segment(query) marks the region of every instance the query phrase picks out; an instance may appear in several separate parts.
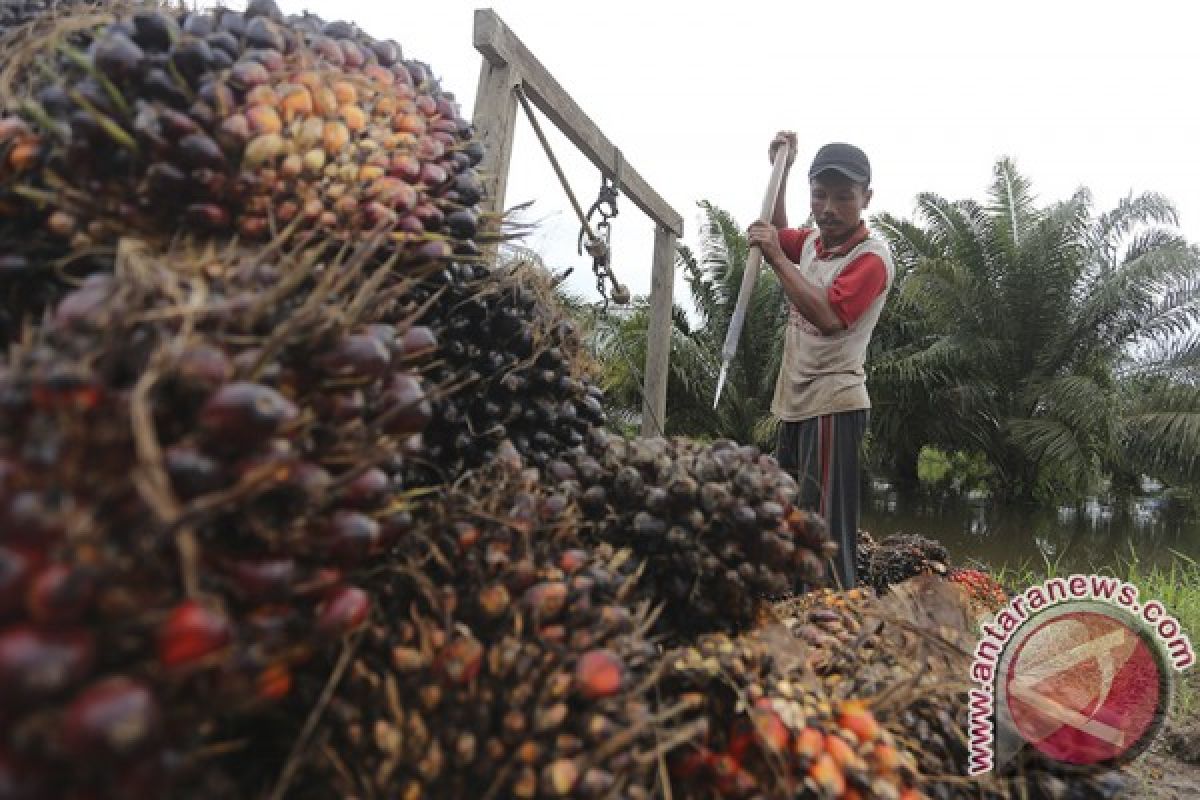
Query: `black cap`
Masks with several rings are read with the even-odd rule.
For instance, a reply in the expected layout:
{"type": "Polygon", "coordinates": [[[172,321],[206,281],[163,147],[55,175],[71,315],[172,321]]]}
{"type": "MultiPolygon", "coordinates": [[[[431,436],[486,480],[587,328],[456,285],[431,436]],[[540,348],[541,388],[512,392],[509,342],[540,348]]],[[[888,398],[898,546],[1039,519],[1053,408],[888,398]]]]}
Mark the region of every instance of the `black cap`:
{"type": "Polygon", "coordinates": [[[834,170],[844,175],[853,181],[869,185],[871,177],[870,165],[866,155],[859,147],[845,143],[838,142],[824,145],[816,154],[809,172],[810,179],[827,170],[834,170]]]}

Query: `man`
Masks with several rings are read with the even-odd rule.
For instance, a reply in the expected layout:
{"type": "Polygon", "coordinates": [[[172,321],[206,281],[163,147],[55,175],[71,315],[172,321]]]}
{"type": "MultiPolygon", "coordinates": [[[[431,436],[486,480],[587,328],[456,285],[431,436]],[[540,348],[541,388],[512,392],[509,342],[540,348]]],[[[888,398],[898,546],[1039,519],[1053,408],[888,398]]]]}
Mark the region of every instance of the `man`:
{"type": "Polygon", "coordinates": [[[771,223],[757,222],[749,228],[749,243],[758,247],[778,277],[790,305],[782,362],[771,410],[782,421],[776,459],[798,479],[802,505],[823,515],[840,550],[832,569],[834,579],[847,589],[855,585],[856,542],[859,516],[859,454],[870,406],[864,371],[865,354],[895,272],[887,244],[870,234],[861,216],[872,198],[870,164],[862,150],[846,143],[827,144],[818,151],[808,172],[810,205],[816,229],[787,227],[786,185],[797,145],[794,132],[777,133],[768,151],[772,161],[778,147],[787,142],[791,152],[771,223]]]}

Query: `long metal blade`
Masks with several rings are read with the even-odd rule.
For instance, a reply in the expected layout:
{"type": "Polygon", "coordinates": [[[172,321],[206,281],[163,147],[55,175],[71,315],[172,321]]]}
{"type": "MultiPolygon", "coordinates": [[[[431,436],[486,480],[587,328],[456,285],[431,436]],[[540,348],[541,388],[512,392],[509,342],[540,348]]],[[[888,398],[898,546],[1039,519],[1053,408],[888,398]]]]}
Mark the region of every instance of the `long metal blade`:
{"type": "MultiPolygon", "coordinates": [[[[736,303],[730,321],[722,351],[722,365],[714,402],[714,410],[717,408],[727,373],[737,350],[748,307],[762,263],[762,253],[756,246],[748,254],[736,303]]],[[[776,152],[772,172],[758,221],[769,221],[773,215],[790,149],[785,143],[776,152]]]]}
{"type": "Polygon", "coordinates": [[[717,409],[722,392],[726,380],[729,363],[727,362],[722,364],[719,375],[713,406],[714,411],[717,409]]]}

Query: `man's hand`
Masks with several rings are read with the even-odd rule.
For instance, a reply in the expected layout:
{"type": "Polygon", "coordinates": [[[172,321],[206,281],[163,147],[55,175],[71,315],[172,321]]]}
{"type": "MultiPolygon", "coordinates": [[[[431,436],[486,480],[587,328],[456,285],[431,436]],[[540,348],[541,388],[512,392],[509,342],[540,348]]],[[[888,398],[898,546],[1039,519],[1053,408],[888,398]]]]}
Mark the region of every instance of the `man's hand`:
{"type": "Polygon", "coordinates": [[[769,161],[773,165],[777,148],[786,143],[789,147],[789,153],[786,168],[790,170],[795,161],[797,150],[798,142],[796,133],[792,131],[781,131],[776,134],[769,147],[769,161]]]}
{"type": "Polygon", "coordinates": [[[748,228],[748,240],[751,247],[759,247],[765,260],[773,267],[780,267],[789,262],[782,248],[776,227],[766,222],[757,221],[748,228]]]}

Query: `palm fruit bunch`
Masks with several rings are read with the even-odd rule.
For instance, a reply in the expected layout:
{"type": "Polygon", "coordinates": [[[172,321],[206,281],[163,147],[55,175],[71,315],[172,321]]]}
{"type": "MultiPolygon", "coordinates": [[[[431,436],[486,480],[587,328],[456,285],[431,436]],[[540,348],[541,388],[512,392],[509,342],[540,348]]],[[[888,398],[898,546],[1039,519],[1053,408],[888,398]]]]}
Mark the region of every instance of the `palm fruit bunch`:
{"type": "Polygon", "coordinates": [[[430,416],[415,364],[432,341],[430,332],[397,318],[386,288],[405,277],[368,270],[373,254],[366,244],[343,264],[320,248],[212,252],[141,252],[126,241],[114,274],[96,274],[63,298],[42,326],[12,350],[0,377],[0,751],[0,773],[22,788],[64,797],[86,785],[110,786],[109,796],[152,796],[166,788],[223,717],[250,714],[288,695],[297,669],[365,621],[371,602],[355,576],[413,525],[398,481],[406,454],[430,416]]]}
{"type": "Polygon", "coordinates": [[[891,586],[920,575],[947,575],[948,554],[944,546],[934,540],[915,534],[894,534],[877,543],[872,542],[867,545],[870,553],[865,575],[860,575],[861,580],[881,591],[891,586]]]}
{"type": "Polygon", "coordinates": [[[591,429],[604,426],[603,393],[592,380],[577,326],[558,308],[543,270],[521,262],[490,271],[469,264],[455,265],[460,280],[417,290],[412,301],[429,304],[417,318],[434,332],[440,344],[436,360],[425,373],[433,384],[455,386],[455,390],[434,397],[434,421],[425,433],[430,476],[454,474],[486,463],[501,441],[508,441],[534,465],[543,467],[558,454],[584,444],[591,429]]]}
{"type": "Polygon", "coordinates": [[[1008,596],[1004,589],[996,580],[986,573],[976,569],[952,568],[947,576],[948,580],[961,587],[966,593],[970,601],[972,614],[976,618],[997,613],[1008,601],[1008,596]]]}
{"type": "Polygon", "coordinates": [[[794,480],[770,457],[751,447],[740,447],[726,441],[704,446],[687,440],[655,438],[628,440],[595,428],[584,447],[563,454],[546,465],[546,471],[571,496],[577,498],[592,538],[631,549],[646,564],[645,591],[664,605],[661,630],[672,636],[688,636],[698,632],[744,630],[755,621],[758,608],[766,599],[791,593],[798,581],[815,585],[824,581],[826,560],[835,548],[820,517],[793,506],[798,491],[794,480]]]}
{"type": "Polygon", "coordinates": [[[52,6],[0,40],[9,56],[0,84],[0,295],[4,300],[6,340],[54,298],[64,282],[90,272],[110,270],[112,245],[123,236],[170,238],[183,231],[264,242],[283,230],[350,240],[365,231],[387,231],[398,263],[476,256],[481,185],[474,168],[483,154],[451,93],[444,93],[424,63],[404,59],[396,42],[373,39],[351,25],[310,16],[284,18],[272,0],[252,0],[244,12],[107,4],[60,12],[52,6]]]}
{"type": "Polygon", "coordinates": [[[669,762],[676,797],[785,798],[912,800],[925,796],[916,788],[916,762],[879,722],[867,704],[859,699],[835,699],[807,665],[802,646],[784,630],[775,626],[733,638],[723,634],[705,635],[697,643],[668,654],[663,691],[684,698],[695,698],[706,723],[706,735],[676,749],[669,762]]]}
{"type": "Polygon", "coordinates": [[[928,797],[943,800],[954,798],[1062,797],[1103,799],[1120,796],[1124,778],[1116,771],[1072,775],[1069,782],[1063,779],[1061,767],[1031,758],[1019,763],[1009,774],[968,778],[969,744],[967,738],[970,662],[976,638],[966,597],[957,587],[939,578],[924,576],[891,587],[886,595],[876,597],[870,590],[856,589],[848,592],[820,591],[779,604],[775,609],[784,626],[806,645],[805,662],[821,677],[835,698],[876,697],[873,708],[877,721],[892,733],[899,746],[916,757],[918,786],[928,797]]]}
{"type": "MultiPolygon", "coordinates": [[[[637,562],[611,547],[582,548],[574,509],[562,495],[539,484],[536,470],[527,470],[513,448],[503,447],[497,463],[431,504],[426,524],[415,528],[365,583],[377,600],[361,637],[350,648],[349,663],[323,712],[310,754],[300,756],[291,795],[298,798],[357,797],[437,798],[488,797],[528,798],[599,797],[649,798],[656,795],[658,755],[682,709],[659,705],[651,692],[660,655],[646,634],[651,606],[630,601],[638,574],[637,562]]],[[[326,685],[317,681],[295,693],[294,710],[300,720],[316,706],[326,685]]],[[[245,777],[263,758],[257,745],[231,773],[245,777]]]]}
{"type": "Polygon", "coordinates": [[[878,545],[873,536],[868,531],[858,530],[856,542],[856,577],[859,585],[871,585],[871,574],[870,570],[871,560],[878,545]]]}

